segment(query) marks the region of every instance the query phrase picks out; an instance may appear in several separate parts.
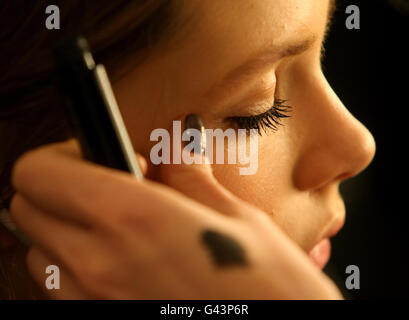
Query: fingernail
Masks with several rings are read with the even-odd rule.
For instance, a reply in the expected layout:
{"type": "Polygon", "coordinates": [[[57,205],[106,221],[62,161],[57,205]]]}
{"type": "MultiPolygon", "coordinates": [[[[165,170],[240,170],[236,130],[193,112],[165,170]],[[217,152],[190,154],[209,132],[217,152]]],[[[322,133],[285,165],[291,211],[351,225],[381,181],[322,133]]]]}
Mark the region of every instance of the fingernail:
{"type": "Polygon", "coordinates": [[[193,141],[195,143],[193,151],[196,153],[205,154],[206,142],[205,128],[204,126],[200,116],[196,114],[190,114],[186,116],[184,123],[184,134],[188,135],[189,138],[190,136],[190,140],[186,141],[185,140],[185,145],[189,144],[193,141]],[[196,135],[192,132],[194,130],[193,129],[199,131],[200,139],[195,139],[196,135]]]}

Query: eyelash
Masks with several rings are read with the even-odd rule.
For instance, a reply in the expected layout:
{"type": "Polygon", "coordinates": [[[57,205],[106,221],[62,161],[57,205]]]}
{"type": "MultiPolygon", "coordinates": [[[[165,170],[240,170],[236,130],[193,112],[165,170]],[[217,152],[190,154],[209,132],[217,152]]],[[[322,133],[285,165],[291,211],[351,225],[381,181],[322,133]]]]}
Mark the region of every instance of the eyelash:
{"type": "Polygon", "coordinates": [[[291,112],[292,106],[286,105],[283,104],[288,100],[275,99],[274,104],[269,110],[265,112],[258,115],[245,117],[231,117],[227,119],[236,124],[239,128],[248,130],[252,129],[256,129],[261,136],[263,130],[266,134],[269,129],[276,131],[279,125],[282,125],[279,119],[291,117],[285,113],[291,112]]]}

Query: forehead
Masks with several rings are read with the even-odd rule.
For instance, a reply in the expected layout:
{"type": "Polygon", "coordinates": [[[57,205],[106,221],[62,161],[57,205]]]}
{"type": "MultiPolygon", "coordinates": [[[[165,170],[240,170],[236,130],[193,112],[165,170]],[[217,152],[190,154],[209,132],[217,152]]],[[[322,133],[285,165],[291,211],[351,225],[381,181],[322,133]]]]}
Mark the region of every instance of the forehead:
{"type": "Polygon", "coordinates": [[[183,40],[173,53],[169,61],[175,60],[174,67],[179,69],[173,71],[179,75],[172,85],[176,86],[173,91],[176,95],[178,88],[183,87],[183,92],[178,93],[184,97],[185,101],[193,100],[210,88],[215,83],[222,80],[224,76],[258,52],[268,44],[279,46],[286,43],[297,42],[314,35],[319,38],[323,36],[327,19],[329,0],[188,0],[183,0],[178,11],[181,16],[186,22],[182,27],[183,40]],[[184,62],[183,70],[180,70],[180,61],[184,62]],[[188,87],[181,85],[188,83],[188,87]]]}
{"type": "Polygon", "coordinates": [[[189,22],[186,26],[188,35],[193,39],[207,40],[208,44],[225,43],[227,47],[231,45],[241,49],[248,48],[248,53],[267,42],[273,42],[278,45],[282,42],[301,37],[306,33],[318,33],[325,23],[327,17],[328,5],[331,0],[205,0],[184,0],[184,4],[181,8],[182,14],[188,17],[189,22]]]}

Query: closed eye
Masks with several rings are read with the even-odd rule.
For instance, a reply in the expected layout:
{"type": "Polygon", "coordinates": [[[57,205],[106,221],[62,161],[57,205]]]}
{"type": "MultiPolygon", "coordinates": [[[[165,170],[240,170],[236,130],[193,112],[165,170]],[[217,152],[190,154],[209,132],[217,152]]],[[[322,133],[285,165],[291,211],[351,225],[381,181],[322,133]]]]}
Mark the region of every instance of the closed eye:
{"type": "Polygon", "coordinates": [[[284,118],[289,118],[288,112],[290,112],[292,107],[289,105],[285,105],[286,100],[279,99],[275,99],[274,105],[267,111],[258,115],[242,117],[244,116],[236,116],[227,118],[226,120],[234,124],[239,128],[248,130],[252,129],[256,129],[261,136],[263,130],[266,134],[270,130],[276,131],[281,124],[282,126],[281,119],[284,118]]]}

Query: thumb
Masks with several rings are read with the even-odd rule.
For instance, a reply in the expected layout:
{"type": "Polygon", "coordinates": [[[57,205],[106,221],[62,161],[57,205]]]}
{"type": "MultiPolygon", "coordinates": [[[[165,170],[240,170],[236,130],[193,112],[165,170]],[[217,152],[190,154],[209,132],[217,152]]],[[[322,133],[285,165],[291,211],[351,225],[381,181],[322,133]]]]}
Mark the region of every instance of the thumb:
{"type": "Polygon", "coordinates": [[[170,187],[177,190],[187,196],[223,214],[236,217],[241,216],[246,212],[243,205],[244,201],[238,198],[219,183],[212,173],[212,169],[209,160],[203,155],[201,155],[202,159],[201,163],[196,163],[188,164],[184,163],[183,158],[194,157],[187,151],[182,149],[182,159],[181,164],[175,164],[161,165],[159,172],[159,180],[170,187]]]}

